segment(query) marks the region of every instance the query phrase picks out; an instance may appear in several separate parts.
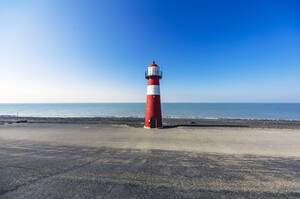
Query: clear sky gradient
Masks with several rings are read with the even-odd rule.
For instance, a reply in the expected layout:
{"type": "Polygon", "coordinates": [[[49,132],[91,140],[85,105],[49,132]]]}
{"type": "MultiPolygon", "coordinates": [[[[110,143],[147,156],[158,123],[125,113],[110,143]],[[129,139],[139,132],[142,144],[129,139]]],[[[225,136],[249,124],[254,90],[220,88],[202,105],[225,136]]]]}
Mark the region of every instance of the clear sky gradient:
{"type": "Polygon", "coordinates": [[[162,102],[300,102],[300,0],[279,0],[193,1],[160,1],[122,0],[118,1],[104,0],[65,0],[24,1],[4,0],[0,2],[0,103],[33,102],[144,102],[146,98],[146,81],[143,76],[147,66],[155,59],[165,73],[161,83],[162,102]]]}

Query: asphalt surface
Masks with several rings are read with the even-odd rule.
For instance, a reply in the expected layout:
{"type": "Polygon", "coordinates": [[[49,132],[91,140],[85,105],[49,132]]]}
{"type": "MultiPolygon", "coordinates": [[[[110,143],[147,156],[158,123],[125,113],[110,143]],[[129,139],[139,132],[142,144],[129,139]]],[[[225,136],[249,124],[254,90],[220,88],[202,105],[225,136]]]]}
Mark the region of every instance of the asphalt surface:
{"type": "Polygon", "coordinates": [[[55,145],[46,143],[29,141],[0,139],[0,199],[19,198],[58,198],[123,198],[232,198],[300,198],[300,158],[294,157],[277,157],[250,155],[232,155],[159,150],[122,149],[103,147],[91,147],[55,145]]]}

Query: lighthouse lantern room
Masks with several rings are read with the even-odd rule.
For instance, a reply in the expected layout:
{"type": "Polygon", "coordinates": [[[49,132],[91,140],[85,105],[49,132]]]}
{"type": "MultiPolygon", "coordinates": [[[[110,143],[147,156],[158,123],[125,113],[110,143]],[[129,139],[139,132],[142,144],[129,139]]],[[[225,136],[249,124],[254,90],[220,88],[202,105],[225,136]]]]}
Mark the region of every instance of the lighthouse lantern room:
{"type": "Polygon", "coordinates": [[[146,72],[145,73],[145,77],[148,81],[147,92],[147,99],[146,108],[145,123],[144,127],[147,128],[158,128],[162,127],[162,116],[161,111],[160,90],[160,86],[159,81],[162,77],[162,73],[159,66],[153,61],[153,63],[148,67],[146,72]]]}

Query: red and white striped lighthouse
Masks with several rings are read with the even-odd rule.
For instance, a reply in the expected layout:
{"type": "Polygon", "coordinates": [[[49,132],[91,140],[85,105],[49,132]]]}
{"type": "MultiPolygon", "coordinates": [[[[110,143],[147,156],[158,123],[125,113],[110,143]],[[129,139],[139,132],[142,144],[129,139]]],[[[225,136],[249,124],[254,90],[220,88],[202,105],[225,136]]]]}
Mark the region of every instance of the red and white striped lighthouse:
{"type": "Polygon", "coordinates": [[[162,127],[162,118],[161,109],[160,92],[160,88],[159,81],[162,77],[162,73],[159,66],[155,64],[155,60],[148,68],[145,74],[145,78],[148,79],[147,94],[146,112],[145,119],[145,123],[144,127],[147,128],[158,128],[162,127]]]}

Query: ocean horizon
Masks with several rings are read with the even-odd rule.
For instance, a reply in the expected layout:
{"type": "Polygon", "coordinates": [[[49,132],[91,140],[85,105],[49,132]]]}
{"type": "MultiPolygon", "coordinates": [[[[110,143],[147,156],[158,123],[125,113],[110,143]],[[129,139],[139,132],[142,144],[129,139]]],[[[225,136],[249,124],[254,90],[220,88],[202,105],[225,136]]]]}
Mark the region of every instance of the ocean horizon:
{"type": "MultiPolygon", "coordinates": [[[[257,119],[280,120],[300,120],[300,103],[162,103],[162,113],[164,118],[180,118],[203,119],[257,119]]],[[[27,117],[138,117],[140,118],[145,116],[145,103],[10,103],[0,103],[0,115],[27,117]]]]}

